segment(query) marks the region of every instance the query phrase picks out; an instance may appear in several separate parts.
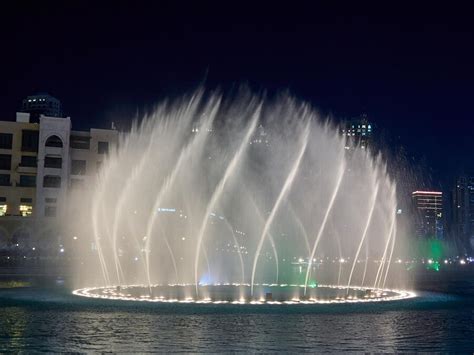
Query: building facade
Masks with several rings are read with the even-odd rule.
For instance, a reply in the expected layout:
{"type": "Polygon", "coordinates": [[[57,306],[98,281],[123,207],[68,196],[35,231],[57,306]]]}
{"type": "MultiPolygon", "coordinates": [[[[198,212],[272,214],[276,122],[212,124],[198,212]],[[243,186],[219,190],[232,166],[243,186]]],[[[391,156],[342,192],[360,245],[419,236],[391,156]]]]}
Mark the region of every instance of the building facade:
{"type": "Polygon", "coordinates": [[[373,132],[373,125],[368,121],[367,115],[364,114],[359,117],[354,118],[345,122],[341,125],[341,133],[346,139],[346,149],[350,149],[355,146],[359,146],[363,149],[368,148],[373,132]]]}
{"type": "Polygon", "coordinates": [[[461,176],[456,178],[454,186],[452,190],[451,209],[451,234],[460,242],[462,247],[467,251],[471,251],[474,244],[474,176],[461,176]]]}
{"type": "Polygon", "coordinates": [[[442,239],[444,231],[443,200],[443,196],[442,192],[436,191],[414,191],[412,195],[413,206],[416,218],[415,225],[415,235],[422,238],[431,238],[442,239]]]}
{"type": "Polygon", "coordinates": [[[29,121],[33,123],[38,123],[41,115],[52,117],[62,117],[62,111],[61,102],[56,98],[46,93],[39,93],[34,95],[26,97],[22,102],[21,112],[27,113],[31,114],[30,115],[29,121]]]}
{"type": "Polygon", "coordinates": [[[38,226],[43,226],[56,219],[60,219],[70,192],[79,187],[86,187],[93,183],[98,171],[108,152],[118,142],[118,132],[114,130],[92,129],[88,131],[72,131],[70,117],[52,117],[41,115],[38,122],[30,122],[30,113],[18,113],[16,122],[0,121],[0,246],[13,242],[16,243],[19,236],[24,239],[38,231],[38,226]]]}

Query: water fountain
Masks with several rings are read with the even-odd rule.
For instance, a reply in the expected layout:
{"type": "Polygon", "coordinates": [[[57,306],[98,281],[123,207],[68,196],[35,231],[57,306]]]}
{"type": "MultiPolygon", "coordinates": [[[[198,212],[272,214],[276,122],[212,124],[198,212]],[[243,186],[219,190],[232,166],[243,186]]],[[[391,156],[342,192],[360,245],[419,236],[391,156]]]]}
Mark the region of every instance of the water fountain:
{"type": "Polygon", "coordinates": [[[77,222],[82,235],[92,237],[90,250],[83,251],[87,262],[79,267],[88,271],[88,286],[74,291],[77,295],[99,298],[156,302],[243,303],[332,303],[392,300],[411,297],[412,293],[392,290],[391,264],[396,238],[396,186],[389,176],[382,158],[350,142],[327,120],[323,120],[307,105],[287,96],[269,102],[255,96],[243,95],[236,99],[224,99],[220,96],[199,92],[178,102],[163,104],[123,136],[117,150],[112,151],[102,167],[91,195],[81,194],[78,206],[91,205],[77,222]]]}

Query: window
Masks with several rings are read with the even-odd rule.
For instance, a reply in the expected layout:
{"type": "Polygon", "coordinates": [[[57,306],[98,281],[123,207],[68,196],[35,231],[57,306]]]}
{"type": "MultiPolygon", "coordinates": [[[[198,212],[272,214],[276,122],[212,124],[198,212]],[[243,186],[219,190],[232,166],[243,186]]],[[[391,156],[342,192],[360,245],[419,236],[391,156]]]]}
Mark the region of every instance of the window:
{"type": "Polygon", "coordinates": [[[51,136],[46,140],[45,146],[48,147],[53,147],[62,148],[63,146],[62,140],[57,136],[55,135],[51,136]]]}
{"type": "Polygon", "coordinates": [[[76,179],[72,178],[71,181],[71,188],[80,188],[84,186],[84,180],[78,179],[76,179]]]}
{"type": "Polygon", "coordinates": [[[37,167],[37,157],[35,156],[21,156],[21,159],[20,166],[25,167],[37,167]]]}
{"type": "Polygon", "coordinates": [[[35,187],[36,185],[36,176],[34,175],[20,175],[20,181],[19,186],[24,187],[35,187]]]}
{"type": "Polygon", "coordinates": [[[0,133],[0,149],[12,149],[12,144],[13,134],[5,133],[0,133]]]}
{"type": "Polygon", "coordinates": [[[5,216],[7,214],[7,210],[6,197],[0,197],[0,217],[5,216]]]}
{"type": "Polygon", "coordinates": [[[20,201],[21,203],[19,207],[20,215],[24,217],[27,217],[32,215],[32,208],[33,210],[32,203],[32,199],[30,198],[21,198],[20,201]]]}
{"type": "Polygon", "coordinates": [[[11,170],[11,155],[4,154],[0,154],[0,169],[5,170],[11,170]]]}
{"type": "Polygon", "coordinates": [[[54,206],[46,206],[45,209],[45,217],[55,217],[56,215],[56,207],[54,206]]]}
{"type": "Polygon", "coordinates": [[[85,175],[86,171],[86,161],[84,160],[72,160],[71,167],[71,174],[74,175],[85,175]]]}
{"type": "Polygon", "coordinates": [[[44,167],[47,168],[52,168],[61,169],[62,165],[62,158],[58,157],[56,157],[46,156],[44,162],[44,167]]]}
{"type": "Polygon", "coordinates": [[[98,154],[108,154],[109,150],[109,143],[107,142],[103,142],[99,141],[98,144],[98,154]]]}
{"type": "Polygon", "coordinates": [[[57,201],[57,199],[55,198],[45,198],[45,203],[56,203],[57,201]]]}
{"type": "Polygon", "coordinates": [[[47,175],[43,177],[43,187],[50,188],[60,188],[61,186],[61,176],[47,175]]]}
{"type": "Polygon", "coordinates": [[[10,174],[0,174],[0,186],[10,186],[10,174]]]}
{"type": "Polygon", "coordinates": [[[82,136],[75,136],[71,135],[70,138],[70,147],[74,149],[82,149],[89,150],[90,148],[90,137],[82,136]]]}
{"type": "Polygon", "coordinates": [[[38,150],[39,135],[39,131],[33,130],[22,130],[22,151],[31,152],[37,152],[38,150]]]}

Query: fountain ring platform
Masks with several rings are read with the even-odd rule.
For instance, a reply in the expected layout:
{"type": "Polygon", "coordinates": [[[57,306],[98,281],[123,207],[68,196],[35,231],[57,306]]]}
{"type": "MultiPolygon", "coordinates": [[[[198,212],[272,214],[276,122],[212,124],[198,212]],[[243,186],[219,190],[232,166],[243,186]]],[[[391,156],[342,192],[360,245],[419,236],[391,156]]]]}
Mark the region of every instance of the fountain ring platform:
{"type": "Polygon", "coordinates": [[[396,301],[416,297],[416,293],[409,291],[351,286],[331,285],[308,286],[305,291],[305,285],[275,284],[254,284],[253,295],[251,297],[251,286],[247,284],[219,284],[199,285],[198,290],[199,297],[196,297],[196,288],[194,284],[170,284],[168,285],[129,285],[81,288],[73,291],[74,295],[84,297],[107,300],[163,303],[204,304],[246,304],[259,305],[266,304],[273,305],[322,304],[337,304],[396,301]]]}

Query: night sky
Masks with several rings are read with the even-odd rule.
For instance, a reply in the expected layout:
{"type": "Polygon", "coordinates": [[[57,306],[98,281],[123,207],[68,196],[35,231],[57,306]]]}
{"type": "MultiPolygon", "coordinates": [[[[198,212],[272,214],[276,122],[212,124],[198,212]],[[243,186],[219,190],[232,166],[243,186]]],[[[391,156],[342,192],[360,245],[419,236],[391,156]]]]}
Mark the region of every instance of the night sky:
{"type": "Polygon", "coordinates": [[[209,88],[226,90],[244,84],[259,92],[275,93],[286,90],[311,103],[324,113],[343,119],[367,113],[385,140],[386,147],[395,152],[403,148],[410,164],[422,164],[431,188],[439,188],[458,172],[474,172],[474,29],[473,12],[470,7],[434,7],[434,2],[400,7],[398,3],[349,7],[341,3],[334,6],[316,6],[311,2],[287,2],[283,7],[275,2],[231,2],[179,1],[148,3],[137,1],[97,7],[93,2],[18,2],[3,6],[0,24],[1,53],[0,120],[13,120],[24,96],[45,90],[62,101],[64,112],[72,118],[74,128],[109,127],[111,121],[123,122],[148,109],[163,99],[188,93],[203,83],[209,88]]]}

